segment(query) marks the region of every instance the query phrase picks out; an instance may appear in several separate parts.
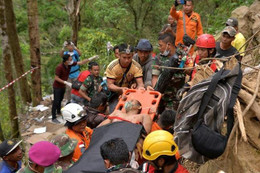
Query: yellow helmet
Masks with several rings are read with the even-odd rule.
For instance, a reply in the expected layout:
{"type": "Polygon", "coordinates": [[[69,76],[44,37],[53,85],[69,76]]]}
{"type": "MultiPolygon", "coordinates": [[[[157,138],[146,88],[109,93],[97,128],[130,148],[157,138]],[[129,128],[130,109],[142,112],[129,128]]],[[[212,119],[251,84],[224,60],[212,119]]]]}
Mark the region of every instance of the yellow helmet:
{"type": "Polygon", "coordinates": [[[151,132],[145,139],[143,145],[143,152],[142,156],[147,160],[154,160],[163,155],[172,156],[176,154],[178,150],[178,148],[173,138],[174,138],[172,134],[167,131],[163,130],[156,130],[158,131],[151,132]]]}

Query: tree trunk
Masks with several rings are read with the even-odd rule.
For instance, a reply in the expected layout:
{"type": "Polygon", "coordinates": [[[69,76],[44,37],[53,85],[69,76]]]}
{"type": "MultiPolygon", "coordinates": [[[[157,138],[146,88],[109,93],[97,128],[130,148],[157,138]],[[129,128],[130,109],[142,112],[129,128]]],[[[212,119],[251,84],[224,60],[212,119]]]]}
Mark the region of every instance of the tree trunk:
{"type": "MultiPolygon", "coordinates": [[[[22,76],[20,75],[24,74],[24,64],[22,56],[21,50],[17,33],[16,25],[15,16],[13,9],[13,5],[12,0],[4,0],[4,9],[6,18],[7,30],[6,32],[8,37],[9,44],[11,48],[12,56],[14,60],[15,68],[17,76],[22,76]]],[[[19,80],[19,84],[21,92],[22,99],[24,102],[25,103],[30,103],[31,101],[30,88],[29,90],[28,82],[26,77],[24,77],[19,80]]]]}
{"type": "MultiPolygon", "coordinates": [[[[31,67],[40,67],[41,63],[40,48],[39,29],[38,24],[38,13],[37,0],[27,0],[28,18],[29,35],[30,41],[30,51],[31,67]]],[[[39,104],[42,99],[41,84],[41,69],[39,68],[34,71],[31,76],[32,86],[32,96],[33,106],[35,106],[39,104]]]]}
{"type": "Polygon", "coordinates": [[[5,140],[2,128],[1,123],[0,124],[0,141],[4,141],[5,140]]]}
{"type": "Polygon", "coordinates": [[[70,17],[72,25],[72,39],[73,43],[77,46],[78,34],[80,23],[80,10],[79,12],[80,5],[80,1],[82,0],[73,0],[74,7],[73,11],[70,15],[70,17]]]}
{"type": "MultiPolygon", "coordinates": [[[[3,57],[4,69],[5,77],[8,83],[9,83],[12,81],[13,81],[12,71],[11,58],[11,54],[8,37],[6,33],[7,29],[6,20],[4,10],[5,12],[4,3],[5,5],[4,0],[0,0],[0,17],[1,25],[0,23],[1,29],[2,43],[3,57]]],[[[14,85],[12,85],[8,87],[8,94],[9,110],[9,114],[11,122],[11,124],[12,130],[11,128],[12,136],[15,138],[19,137],[19,127],[17,114],[16,105],[15,94],[14,85]]]]}

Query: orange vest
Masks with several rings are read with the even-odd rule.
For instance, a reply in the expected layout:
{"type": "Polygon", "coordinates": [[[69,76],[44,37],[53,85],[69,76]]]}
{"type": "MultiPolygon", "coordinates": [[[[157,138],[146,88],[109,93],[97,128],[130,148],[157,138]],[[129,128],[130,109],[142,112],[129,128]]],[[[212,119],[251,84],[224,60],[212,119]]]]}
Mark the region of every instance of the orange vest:
{"type": "Polygon", "coordinates": [[[71,138],[76,139],[78,142],[76,148],[75,148],[72,160],[75,162],[80,158],[83,152],[82,151],[83,147],[84,149],[84,150],[88,148],[90,141],[90,140],[92,136],[93,130],[87,127],[86,127],[84,132],[81,134],[77,133],[74,131],[70,129],[67,129],[65,133],[71,138]]]}

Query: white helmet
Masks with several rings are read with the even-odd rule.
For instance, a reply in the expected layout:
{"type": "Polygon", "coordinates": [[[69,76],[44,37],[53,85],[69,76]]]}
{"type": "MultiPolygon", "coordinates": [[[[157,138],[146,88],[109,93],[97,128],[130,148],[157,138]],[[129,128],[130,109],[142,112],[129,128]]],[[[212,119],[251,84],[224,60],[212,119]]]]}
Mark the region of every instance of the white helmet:
{"type": "Polygon", "coordinates": [[[74,103],[71,103],[67,104],[64,108],[63,107],[61,111],[64,119],[65,120],[71,123],[75,122],[79,120],[83,117],[85,116],[85,112],[83,108],[83,107],[78,104],[74,103]]]}

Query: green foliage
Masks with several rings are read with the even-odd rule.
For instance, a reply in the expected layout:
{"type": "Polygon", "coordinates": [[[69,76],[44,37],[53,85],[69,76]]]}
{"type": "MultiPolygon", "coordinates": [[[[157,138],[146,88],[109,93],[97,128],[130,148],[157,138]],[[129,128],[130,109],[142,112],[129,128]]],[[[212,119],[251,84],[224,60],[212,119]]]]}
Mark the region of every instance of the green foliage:
{"type": "Polygon", "coordinates": [[[59,40],[70,40],[72,31],[72,28],[70,26],[66,25],[64,25],[61,29],[61,30],[58,36],[59,40]]]}
{"type": "MultiPolygon", "coordinates": [[[[107,52],[106,45],[108,41],[112,42],[112,38],[106,34],[106,33],[101,30],[92,29],[82,28],[80,32],[79,33],[79,42],[78,47],[82,52],[82,54],[81,59],[85,59],[95,55],[99,55],[100,57],[97,61],[100,65],[102,67],[101,69],[101,73],[102,75],[105,69],[105,68],[113,58],[107,52]]],[[[84,65],[81,69],[83,70],[88,68],[85,66],[84,65]]]]}

